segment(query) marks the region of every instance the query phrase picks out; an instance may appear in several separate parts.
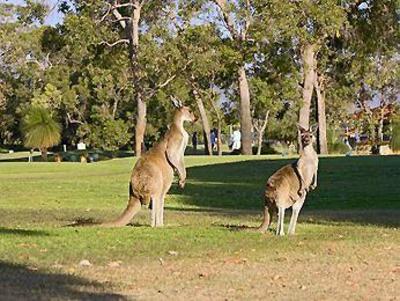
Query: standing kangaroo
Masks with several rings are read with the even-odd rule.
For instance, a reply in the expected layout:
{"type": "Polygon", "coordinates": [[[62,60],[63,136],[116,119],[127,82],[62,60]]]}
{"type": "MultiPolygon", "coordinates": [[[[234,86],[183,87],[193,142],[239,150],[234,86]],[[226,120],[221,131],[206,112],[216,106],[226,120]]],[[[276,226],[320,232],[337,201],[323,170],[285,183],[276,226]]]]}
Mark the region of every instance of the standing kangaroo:
{"type": "Polygon", "coordinates": [[[140,158],[138,160],[133,169],[129,189],[129,198],[127,207],[119,218],[111,222],[101,224],[101,226],[108,227],[119,227],[128,224],[135,215],[141,209],[141,205],[147,205],[151,206],[151,227],[159,227],[163,226],[164,204],[165,197],[171,186],[175,169],[179,177],[179,187],[184,188],[186,177],[186,172],[184,162],[184,154],[188,141],[189,136],[183,126],[185,121],[195,122],[196,118],[189,108],[185,106],[184,107],[180,101],[172,100],[177,109],[172,124],[162,140],[140,158]]]}
{"type": "Polygon", "coordinates": [[[259,231],[267,231],[271,223],[271,216],[278,211],[278,218],[276,235],[284,235],[284,215],[287,208],[292,207],[292,214],[288,230],[288,234],[294,234],[298,216],[303,205],[308,191],[317,188],[318,155],[312,146],[315,141],[314,134],[317,127],[307,130],[298,125],[299,132],[301,139],[301,145],[300,156],[298,160],[292,164],[288,164],[277,171],[268,179],[266,186],[265,197],[264,218],[263,222],[259,228],[259,231]]]}

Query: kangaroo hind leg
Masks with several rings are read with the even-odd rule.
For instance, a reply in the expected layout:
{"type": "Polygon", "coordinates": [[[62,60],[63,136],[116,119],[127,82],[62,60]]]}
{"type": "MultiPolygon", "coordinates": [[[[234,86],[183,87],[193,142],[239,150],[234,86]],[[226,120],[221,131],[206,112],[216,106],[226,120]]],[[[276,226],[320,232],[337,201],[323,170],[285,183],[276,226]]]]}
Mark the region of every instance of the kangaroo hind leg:
{"type": "Polygon", "coordinates": [[[295,234],[295,230],[297,222],[298,216],[302,207],[304,203],[305,195],[304,197],[295,203],[292,207],[292,214],[289,226],[288,233],[288,234],[293,235],[295,234]]]}
{"type": "Polygon", "coordinates": [[[152,202],[151,221],[151,227],[161,227],[163,224],[163,219],[161,215],[163,214],[163,212],[161,206],[163,205],[162,202],[162,197],[158,195],[156,196],[154,196],[151,198],[152,202]]]}
{"type": "Polygon", "coordinates": [[[285,235],[284,230],[284,224],[285,208],[283,207],[278,206],[278,220],[277,224],[276,235],[282,236],[285,235]]]}

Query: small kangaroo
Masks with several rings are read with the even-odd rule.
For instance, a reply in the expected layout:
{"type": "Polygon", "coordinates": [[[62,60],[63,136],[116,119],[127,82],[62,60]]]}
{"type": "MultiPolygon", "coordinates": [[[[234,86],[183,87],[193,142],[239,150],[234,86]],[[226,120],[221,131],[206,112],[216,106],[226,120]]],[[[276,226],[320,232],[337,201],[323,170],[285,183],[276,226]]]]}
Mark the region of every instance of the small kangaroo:
{"type": "Polygon", "coordinates": [[[312,146],[315,141],[314,134],[317,128],[316,126],[307,130],[299,125],[297,125],[301,139],[300,156],[298,160],[281,168],[272,175],[268,180],[266,186],[265,197],[264,218],[262,223],[258,230],[262,232],[267,231],[271,223],[271,216],[278,211],[278,218],[276,235],[284,235],[284,215],[287,208],[292,207],[292,214],[287,234],[294,235],[298,216],[303,205],[308,191],[313,190],[317,187],[318,157],[316,152],[312,146]]]}
{"type": "Polygon", "coordinates": [[[196,122],[196,118],[189,107],[183,106],[181,102],[173,99],[173,103],[177,109],[170,127],[163,139],[141,157],[137,161],[133,169],[129,189],[129,198],[127,207],[119,218],[114,221],[101,224],[104,227],[120,227],[128,224],[131,220],[141,208],[141,205],[148,205],[151,209],[151,227],[159,227],[163,226],[164,204],[165,197],[171,186],[175,169],[179,177],[179,187],[184,188],[186,177],[186,172],[184,162],[184,154],[188,141],[189,136],[184,127],[184,121],[196,122]]]}

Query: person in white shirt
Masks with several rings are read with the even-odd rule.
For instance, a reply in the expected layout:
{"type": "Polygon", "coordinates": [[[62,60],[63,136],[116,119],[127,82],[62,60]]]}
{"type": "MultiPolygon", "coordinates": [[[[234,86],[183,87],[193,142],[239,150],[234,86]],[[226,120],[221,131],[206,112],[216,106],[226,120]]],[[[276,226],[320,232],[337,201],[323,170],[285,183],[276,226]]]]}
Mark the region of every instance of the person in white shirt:
{"type": "Polygon", "coordinates": [[[237,127],[232,134],[231,141],[232,139],[232,144],[231,149],[232,151],[236,150],[240,150],[241,146],[241,133],[237,127]]]}

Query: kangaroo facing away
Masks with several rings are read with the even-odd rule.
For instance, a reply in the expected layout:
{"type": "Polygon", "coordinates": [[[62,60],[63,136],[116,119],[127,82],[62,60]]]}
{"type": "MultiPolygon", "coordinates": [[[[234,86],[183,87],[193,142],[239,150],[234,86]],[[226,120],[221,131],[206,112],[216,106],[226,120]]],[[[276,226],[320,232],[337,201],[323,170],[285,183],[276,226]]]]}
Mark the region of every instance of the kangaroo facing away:
{"type": "Polygon", "coordinates": [[[299,132],[302,144],[299,159],[294,163],[286,165],[275,172],[268,180],[266,186],[265,196],[264,219],[258,230],[262,232],[267,231],[271,223],[272,216],[278,212],[278,217],[276,235],[284,235],[284,215],[287,208],[292,207],[292,214],[288,230],[288,234],[294,234],[298,216],[303,205],[308,191],[317,188],[318,155],[312,146],[315,139],[313,134],[316,130],[316,127],[307,130],[298,125],[299,132]]]}
{"type": "Polygon", "coordinates": [[[173,121],[163,139],[141,157],[138,160],[133,169],[129,187],[129,198],[127,206],[121,216],[114,221],[101,224],[104,227],[120,227],[128,224],[135,215],[141,209],[141,205],[148,205],[151,209],[151,227],[157,227],[163,226],[164,199],[172,184],[175,169],[179,177],[179,187],[184,188],[186,177],[186,172],[184,162],[184,154],[188,141],[189,136],[184,127],[184,121],[196,122],[196,118],[189,108],[185,106],[184,107],[180,101],[172,100],[177,109],[174,116],[173,121]]]}

